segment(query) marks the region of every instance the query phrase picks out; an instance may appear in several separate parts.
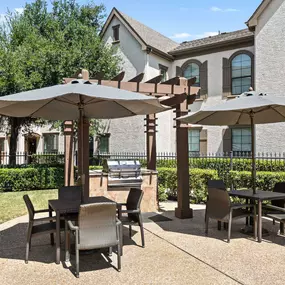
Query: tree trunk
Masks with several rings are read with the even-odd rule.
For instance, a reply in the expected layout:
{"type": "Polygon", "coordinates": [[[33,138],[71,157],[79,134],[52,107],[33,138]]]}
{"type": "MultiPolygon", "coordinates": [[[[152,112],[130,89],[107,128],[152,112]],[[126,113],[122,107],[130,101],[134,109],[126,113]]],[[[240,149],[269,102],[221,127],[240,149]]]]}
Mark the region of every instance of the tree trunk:
{"type": "Polygon", "coordinates": [[[17,141],[19,133],[19,131],[21,126],[22,118],[17,118],[13,117],[9,119],[11,128],[10,134],[9,151],[9,165],[14,166],[16,165],[16,159],[17,145],[17,141]]]}

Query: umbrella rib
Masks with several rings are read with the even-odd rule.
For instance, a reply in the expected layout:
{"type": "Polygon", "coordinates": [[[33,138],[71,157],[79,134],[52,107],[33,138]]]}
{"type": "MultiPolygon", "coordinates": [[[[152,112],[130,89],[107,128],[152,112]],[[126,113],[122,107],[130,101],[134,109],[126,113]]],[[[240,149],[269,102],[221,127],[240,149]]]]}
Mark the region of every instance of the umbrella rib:
{"type": "Polygon", "coordinates": [[[279,112],[279,111],[272,107],[269,107],[280,115],[285,119],[285,116],[279,112]]]}
{"type": "Polygon", "coordinates": [[[65,100],[59,99],[58,98],[54,98],[54,100],[64,103],[70,104],[76,106],[77,106],[77,104],[65,98],[65,100]]]}
{"type": "Polygon", "coordinates": [[[138,115],[137,114],[133,112],[121,104],[116,101],[113,102],[117,104],[120,106],[130,112],[134,115],[138,115]]]}
{"type": "Polygon", "coordinates": [[[56,98],[53,98],[45,104],[40,107],[35,111],[29,115],[31,117],[37,112],[46,106],[54,100],[56,98]]]}
{"type": "Polygon", "coordinates": [[[243,109],[240,113],[240,114],[236,123],[237,124],[239,124],[239,121],[244,112],[243,113],[243,109]]]}
{"type": "Polygon", "coordinates": [[[201,121],[206,119],[211,116],[215,114],[216,112],[215,111],[213,112],[207,116],[200,120],[193,124],[200,124],[201,121]]]}

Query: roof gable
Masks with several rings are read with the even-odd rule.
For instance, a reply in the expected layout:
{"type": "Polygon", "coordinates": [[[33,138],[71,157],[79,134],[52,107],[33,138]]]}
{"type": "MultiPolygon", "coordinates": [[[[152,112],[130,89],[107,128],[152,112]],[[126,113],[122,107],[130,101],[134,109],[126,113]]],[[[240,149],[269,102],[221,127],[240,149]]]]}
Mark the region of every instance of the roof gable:
{"type": "Polygon", "coordinates": [[[250,18],[246,23],[250,29],[256,26],[257,25],[257,21],[259,17],[267,7],[270,3],[273,0],[263,0],[259,6],[257,8],[253,14],[250,18]]]}
{"type": "Polygon", "coordinates": [[[142,44],[142,49],[146,49],[148,46],[153,48],[166,54],[171,50],[178,46],[179,44],[164,36],[158,32],[145,25],[123,13],[119,11],[115,8],[113,8],[104,25],[102,30],[100,34],[103,36],[114,16],[116,16],[126,27],[137,40],[142,44]]]}

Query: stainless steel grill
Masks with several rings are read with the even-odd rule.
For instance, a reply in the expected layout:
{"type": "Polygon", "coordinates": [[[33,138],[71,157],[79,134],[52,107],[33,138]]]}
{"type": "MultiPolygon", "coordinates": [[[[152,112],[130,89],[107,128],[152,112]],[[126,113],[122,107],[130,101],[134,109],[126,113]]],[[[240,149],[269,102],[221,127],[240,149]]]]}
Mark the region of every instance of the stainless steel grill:
{"type": "Polygon", "coordinates": [[[103,171],[108,173],[108,187],[141,187],[142,179],[140,162],[136,160],[106,160],[103,166],[103,171]]]}

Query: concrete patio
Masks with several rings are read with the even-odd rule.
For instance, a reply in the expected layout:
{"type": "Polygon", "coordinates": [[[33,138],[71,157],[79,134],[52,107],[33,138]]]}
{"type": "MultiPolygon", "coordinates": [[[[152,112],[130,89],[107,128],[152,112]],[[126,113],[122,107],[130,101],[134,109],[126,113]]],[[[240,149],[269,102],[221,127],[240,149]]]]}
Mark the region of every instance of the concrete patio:
{"type": "MultiPolygon", "coordinates": [[[[279,224],[274,225],[268,220],[263,220],[264,227],[270,231],[270,235],[265,237],[262,243],[255,242],[251,237],[242,234],[238,231],[243,225],[244,221],[234,222],[232,232],[231,244],[225,243],[226,231],[218,231],[214,220],[210,224],[209,235],[205,238],[204,229],[204,206],[194,206],[194,219],[180,220],[174,217],[173,211],[177,203],[172,202],[161,203],[161,215],[154,213],[144,214],[144,222],[146,245],[145,249],[140,247],[140,236],[134,227],[132,240],[129,240],[127,228],[124,234],[124,254],[122,260],[122,272],[117,272],[114,268],[116,264],[116,254],[114,253],[110,260],[105,251],[80,256],[80,280],[76,279],[73,274],[74,255],[67,265],[63,262],[59,265],[55,264],[55,250],[49,243],[49,236],[34,238],[32,242],[32,249],[30,253],[30,260],[28,264],[24,264],[25,238],[28,216],[23,216],[0,225],[0,268],[1,284],[109,284],[271,284],[284,284],[285,280],[284,270],[285,266],[285,237],[277,235],[279,224]],[[170,219],[165,222],[163,217],[167,217],[170,219]]],[[[62,250],[62,261],[64,255],[62,250]]]]}

